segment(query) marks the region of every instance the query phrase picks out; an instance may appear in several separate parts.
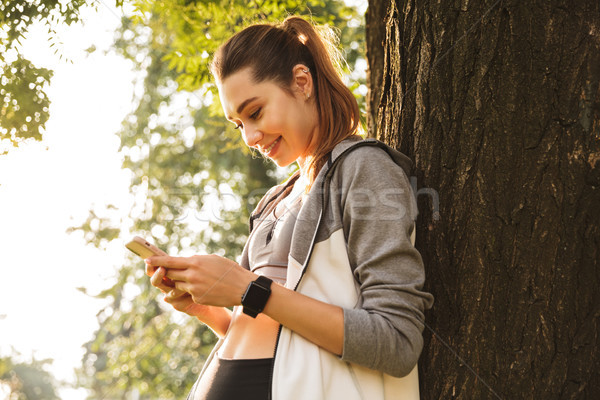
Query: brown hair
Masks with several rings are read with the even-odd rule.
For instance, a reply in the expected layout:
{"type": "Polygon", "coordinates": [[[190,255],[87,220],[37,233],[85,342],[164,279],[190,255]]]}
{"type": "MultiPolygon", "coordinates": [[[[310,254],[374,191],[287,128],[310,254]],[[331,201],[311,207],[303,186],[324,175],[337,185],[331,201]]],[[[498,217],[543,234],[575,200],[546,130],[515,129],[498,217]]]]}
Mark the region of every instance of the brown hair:
{"type": "Polygon", "coordinates": [[[321,167],[326,163],[328,155],[335,145],[347,137],[356,134],[359,126],[359,109],[356,100],[351,92],[342,81],[340,64],[342,59],[335,45],[335,35],[327,28],[316,29],[313,25],[300,17],[293,16],[287,18],[283,23],[276,25],[260,24],[249,26],[226,41],[216,52],[211,64],[211,71],[217,80],[221,81],[243,68],[250,67],[256,83],[268,80],[273,81],[288,92],[293,79],[292,68],[298,64],[302,64],[308,67],[312,75],[319,118],[319,137],[313,138],[311,151],[312,155],[308,160],[308,169],[309,187],[313,182],[321,167]]]}

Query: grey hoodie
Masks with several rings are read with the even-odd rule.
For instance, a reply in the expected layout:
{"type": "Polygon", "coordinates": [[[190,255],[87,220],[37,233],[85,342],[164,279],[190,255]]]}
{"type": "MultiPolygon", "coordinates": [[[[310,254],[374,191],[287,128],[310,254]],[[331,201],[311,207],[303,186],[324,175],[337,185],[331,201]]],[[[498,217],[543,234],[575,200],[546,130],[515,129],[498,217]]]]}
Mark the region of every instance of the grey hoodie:
{"type": "MultiPolygon", "coordinates": [[[[286,287],[317,299],[342,307],[344,312],[344,346],[341,358],[321,349],[285,327],[281,327],[275,354],[272,388],[272,399],[365,399],[418,398],[418,381],[416,365],[422,348],[423,312],[433,304],[433,295],[422,291],[425,276],[422,260],[414,245],[414,223],[417,213],[416,202],[407,177],[411,163],[406,156],[373,139],[359,140],[351,138],[344,141],[335,147],[328,162],[320,171],[298,214],[290,251],[286,287]]],[[[283,184],[271,189],[259,203],[253,215],[259,214],[281,191],[283,184]]],[[[240,263],[248,269],[246,248],[240,263]]]]}

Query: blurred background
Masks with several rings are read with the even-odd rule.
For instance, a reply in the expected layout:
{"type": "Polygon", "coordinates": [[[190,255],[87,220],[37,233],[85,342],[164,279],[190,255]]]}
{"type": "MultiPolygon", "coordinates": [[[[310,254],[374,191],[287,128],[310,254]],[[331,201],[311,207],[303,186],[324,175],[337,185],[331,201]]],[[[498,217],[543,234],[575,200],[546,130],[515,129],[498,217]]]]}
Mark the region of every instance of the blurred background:
{"type": "Polygon", "coordinates": [[[185,315],[171,312],[158,291],[151,287],[143,272],[143,263],[122,246],[134,235],[146,237],[171,254],[218,253],[237,260],[247,234],[247,218],[256,201],[269,187],[289,174],[246,149],[232,125],[224,119],[207,67],[212,53],[224,39],[254,21],[279,21],[291,14],[298,14],[335,29],[340,37],[339,47],[346,59],[345,78],[364,109],[365,86],[364,19],[367,1],[203,1],[167,0],[159,2],[115,0],[63,2],[46,0],[0,2],[0,101],[0,305],[0,399],[178,399],[191,387],[216,338],[209,329],[185,315]]]}

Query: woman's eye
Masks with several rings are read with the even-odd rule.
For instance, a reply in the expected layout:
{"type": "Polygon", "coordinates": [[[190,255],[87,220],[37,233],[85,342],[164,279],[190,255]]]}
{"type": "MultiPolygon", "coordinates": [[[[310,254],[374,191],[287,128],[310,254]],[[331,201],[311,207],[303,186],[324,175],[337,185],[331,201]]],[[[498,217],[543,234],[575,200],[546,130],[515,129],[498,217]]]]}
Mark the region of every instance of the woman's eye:
{"type": "Polygon", "coordinates": [[[260,114],[261,109],[259,108],[250,115],[250,118],[254,120],[258,118],[260,114]]]}

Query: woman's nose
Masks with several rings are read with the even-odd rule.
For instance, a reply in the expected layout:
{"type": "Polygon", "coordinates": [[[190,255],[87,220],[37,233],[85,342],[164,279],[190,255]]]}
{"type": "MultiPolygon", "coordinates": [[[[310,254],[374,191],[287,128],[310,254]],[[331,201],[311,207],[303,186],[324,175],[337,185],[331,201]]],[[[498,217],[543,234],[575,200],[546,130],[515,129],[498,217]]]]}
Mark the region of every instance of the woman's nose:
{"type": "Polygon", "coordinates": [[[263,137],[262,133],[256,126],[252,124],[253,125],[248,125],[243,128],[243,138],[245,142],[248,147],[256,147],[263,137]]]}

